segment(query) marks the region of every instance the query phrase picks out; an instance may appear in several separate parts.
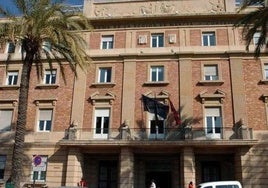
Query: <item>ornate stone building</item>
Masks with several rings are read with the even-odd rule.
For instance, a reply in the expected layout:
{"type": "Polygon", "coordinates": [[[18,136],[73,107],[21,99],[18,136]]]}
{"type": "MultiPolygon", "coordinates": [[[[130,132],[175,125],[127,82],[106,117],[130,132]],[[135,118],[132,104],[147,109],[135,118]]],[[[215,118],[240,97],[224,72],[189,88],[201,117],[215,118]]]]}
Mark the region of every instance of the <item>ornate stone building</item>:
{"type": "MultiPolygon", "coordinates": [[[[268,184],[267,166],[268,110],[268,58],[263,52],[257,60],[253,55],[254,44],[258,37],[257,32],[249,52],[245,51],[241,28],[234,28],[233,25],[239,16],[236,12],[240,1],[228,0],[85,0],[83,11],[90,20],[95,30],[83,32],[88,44],[88,52],[92,59],[92,64],[86,73],[78,69],[77,79],[66,64],[66,84],[63,79],[56,62],[51,72],[48,66],[44,68],[44,79],[38,79],[34,70],[31,75],[26,139],[24,175],[25,179],[24,186],[41,186],[46,187],[77,186],[82,178],[86,180],[89,188],[147,188],[152,178],[159,188],[184,188],[192,181],[196,184],[207,181],[222,180],[239,180],[245,188],[266,188],[268,184]],[[144,110],[144,105],[141,99],[143,95],[170,106],[171,102],[179,112],[180,118],[179,126],[175,122],[171,107],[168,115],[165,119],[159,116],[156,120],[155,114],[144,110]]],[[[4,185],[11,172],[12,147],[16,118],[21,69],[19,45],[13,48],[11,44],[1,48],[0,65],[0,187],[4,185]],[[7,67],[5,63],[8,51],[12,53],[12,63],[7,67]]]]}

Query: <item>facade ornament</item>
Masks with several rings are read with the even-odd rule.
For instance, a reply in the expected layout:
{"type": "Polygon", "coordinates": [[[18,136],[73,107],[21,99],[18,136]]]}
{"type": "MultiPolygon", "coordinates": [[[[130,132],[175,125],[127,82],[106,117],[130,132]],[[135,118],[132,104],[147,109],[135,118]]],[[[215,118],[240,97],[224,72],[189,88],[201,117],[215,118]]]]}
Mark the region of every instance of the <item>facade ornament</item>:
{"type": "Polygon", "coordinates": [[[150,2],[149,6],[145,7],[147,6],[141,6],[140,8],[140,12],[142,15],[153,14],[152,2],[151,4],[150,2]]]}
{"type": "Polygon", "coordinates": [[[170,5],[163,3],[162,2],[160,9],[161,13],[173,13],[175,9],[175,6],[174,5],[170,5]]]}

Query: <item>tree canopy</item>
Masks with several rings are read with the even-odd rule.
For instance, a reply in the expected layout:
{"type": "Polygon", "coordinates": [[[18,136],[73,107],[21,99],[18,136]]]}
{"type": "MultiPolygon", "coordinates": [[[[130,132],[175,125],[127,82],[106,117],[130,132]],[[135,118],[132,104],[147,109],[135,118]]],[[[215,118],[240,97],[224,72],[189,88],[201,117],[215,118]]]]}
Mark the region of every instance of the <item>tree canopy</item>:
{"type": "Polygon", "coordinates": [[[259,57],[261,52],[265,47],[267,50],[268,46],[267,34],[268,24],[268,0],[244,0],[239,10],[239,13],[244,14],[238,21],[235,25],[236,27],[241,26],[243,27],[243,34],[246,41],[246,49],[249,50],[249,46],[251,43],[253,39],[255,33],[259,33],[259,39],[256,45],[255,50],[255,57],[259,57]],[[246,10],[249,9],[248,11],[246,10]]]}
{"type": "MultiPolygon", "coordinates": [[[[0,42],[4,43],[8,42],[21,47],[21,61],[22,67],[21,80],[19,92],[18,113],[17,121],[15,131],[15,140],[13,152],[11,179],[15,184],[15,188],[20,188],[23,180],[24,150],[24,143],[27,118],[28,94],[29,90],[30,74],[33,65],[36,66],[37,74],[38,76],[42,75],[44,63],[48,63],[52,70],[52,63],[57,62],[63,75],[64,75],[63,65],[67,62],[75,74],[78,66],[84,70],[86,70],[90,62],[90,59],[86,52],[87,46],[86,42],[83,37],[83,31],[90,31],[91,28],[87,18],[84,17],[82,13],[71,11],[62,3],[64,1],[50,0],[12,0],[21,14],[19,16],[13,15],[7,10],[0,7],[0,13],[4,18],[0,20],[0,42]]],[[[8,59],[7,63],[8,63],[13,59],[8,59]]]]}

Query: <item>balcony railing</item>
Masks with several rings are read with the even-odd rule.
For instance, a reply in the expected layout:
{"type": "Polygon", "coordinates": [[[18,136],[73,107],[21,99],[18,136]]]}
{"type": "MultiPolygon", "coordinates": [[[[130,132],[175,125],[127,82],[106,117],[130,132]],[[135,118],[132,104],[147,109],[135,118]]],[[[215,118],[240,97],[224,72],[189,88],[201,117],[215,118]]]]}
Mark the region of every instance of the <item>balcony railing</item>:
{"type": "Polygon", "coordinates": [[[186,128],[166,128],[162,129],[158,128],[154,129],[144,128],[131,128],[125,127],[114,129],[110,129],[112,128],[107,129],[81,128],[72,127],[67,129],[65,133],[65,139],[74,140],[168,140],[172,141],[189,139],[196,140],[221,139],[221,140],[242,139],[253,139],[252,129],[248,128],[243,128],[241,127],[237,129],[231,128],[218,128],[214,129],[198,128],[184,127],[186,128]]]}

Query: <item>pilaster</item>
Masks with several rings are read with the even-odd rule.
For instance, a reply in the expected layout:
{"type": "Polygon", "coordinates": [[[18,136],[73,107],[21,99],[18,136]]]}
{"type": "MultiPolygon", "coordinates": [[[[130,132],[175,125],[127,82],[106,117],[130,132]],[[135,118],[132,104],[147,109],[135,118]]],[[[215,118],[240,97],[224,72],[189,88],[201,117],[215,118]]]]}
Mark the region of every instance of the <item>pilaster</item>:
{"type": "Polygon", "coordinates": [[[86,73],[79,67],[77,67],[77,75],[78,75],[75,79],[73,91],[72,107],[71,122],[72,124],[77,126],[77,128],[82,128],[83,120],[83,113],[80,112],[84,112],[85,91],[86,89],[86,73]]]}
{"type": "Polygon", "coordinates": [[[188,117],[193,117],[193,96],[192,87],[189,87],[189,82],[191,85],[192,81],[192,64],[191,59],[179,59],[179,66],[180,74],[179,72],[180,78],[179,79],[180,86],[179,84],[180,90],[179,88],[180,95],[179,93],[180,99],[180,107],[183,106],[183,113],[185,114],[181,114],[181,116],[185,115],[188,117]]]}
{"type": "Polygon", "coordinates": [[[232,88],[233,106],[234,122],[237,123],[239,122],[245,124],[243,125],[247,125],[246,102],[245,97],[245,91],[244,84],[240,84],[243,83],[244,83],[243,76],[243,71],[242,58],[238,57],[230,57],[230,62],[231,82],[232,88]]]}
{"type": "Polygon", "coordinates": [[[129,123],[129,128],[133,128],[135,120],[134,122],[134,120],[135,108],[133,108],[135,105],[135,96],[136,70],[136,59],[125,59],[124,62],[123,82],[123,87],[122,85],[123,90],[122,99],[122,124],[125,120],[126,121],[129,123]]]}

